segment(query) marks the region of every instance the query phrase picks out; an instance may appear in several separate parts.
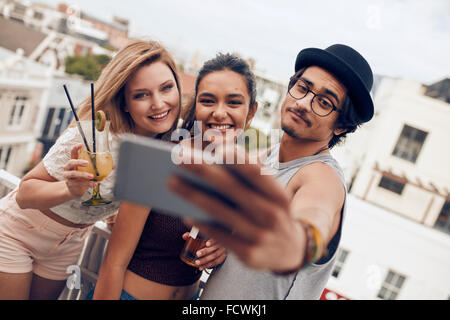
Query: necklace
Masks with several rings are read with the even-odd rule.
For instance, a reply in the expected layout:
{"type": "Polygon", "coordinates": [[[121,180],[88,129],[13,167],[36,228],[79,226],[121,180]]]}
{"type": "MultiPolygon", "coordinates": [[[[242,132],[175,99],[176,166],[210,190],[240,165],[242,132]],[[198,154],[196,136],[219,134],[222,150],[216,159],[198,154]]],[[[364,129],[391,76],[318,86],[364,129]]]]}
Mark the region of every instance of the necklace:
{"type": "Polygon", "coordinates": [[[330,148],[327,146],[325,147],[323,147],[321,148],[312,155],[313,156],[317,155],[322,152],[330,148]]]}

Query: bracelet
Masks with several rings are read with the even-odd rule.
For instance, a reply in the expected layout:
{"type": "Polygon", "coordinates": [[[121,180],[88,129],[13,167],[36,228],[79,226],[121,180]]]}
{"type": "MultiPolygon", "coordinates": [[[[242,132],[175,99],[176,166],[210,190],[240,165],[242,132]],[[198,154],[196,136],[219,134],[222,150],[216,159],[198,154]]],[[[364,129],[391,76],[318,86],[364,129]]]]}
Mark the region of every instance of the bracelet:
{"type": "Polygon", "coordinates": [[[323,241],[319,231],[310,221],[304,218],[298,218],[299,222],[301,223],[304,228],[307,239],[306,248],[305,266],[312,264],[318,261],[325,252],[326,251],[323,245],[323,241]]]}
{"type": "Polygon", "coordinates": [[[320,259],[321,255],[327,252],[326,248],[323,248],[323,243],[322,238],[318,229],[311,223],[307,219],[303,218],[297,218],[297,220],[303,228],[305,232],[306,236],[306,243],[305,256],[301,267],[291,270],[279,272],[272,272],[277,275],[282,276],[290,275],[296,273],[314,263],[320,259]]]}

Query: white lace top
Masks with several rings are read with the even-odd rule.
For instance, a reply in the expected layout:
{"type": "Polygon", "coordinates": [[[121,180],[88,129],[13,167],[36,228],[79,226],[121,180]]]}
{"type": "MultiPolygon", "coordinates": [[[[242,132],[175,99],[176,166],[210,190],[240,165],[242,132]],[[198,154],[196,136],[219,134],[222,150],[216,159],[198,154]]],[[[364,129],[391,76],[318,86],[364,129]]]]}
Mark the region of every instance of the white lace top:
{"type": "MultiPolygon", "coordinates": [[[[75,224],[90,224],[104,219],[117,213],[121,202],[113,199],[113,190],[115,178],[115,169],[102,182],[100,188],[100,193],[102,197],[113,200],[110,204],[98,206],[87,207],[82,205],[82,202],[91,198],[92,194],[92,188],[89,188],[87,192],[80,198],[72,200],[51,208],[51,211],[75,224]]],[[[70,159],[71,150],[76,144],[83,143],[78,131],[77,127],[72,127],[67,129],[58,139],[43,159],[43,164],[49,174],[57,180],[64,180],[63,175],[63,168],[70,159]]],[[[117,164],[119,141],[119,136],[110,133],[109,138],[109,143],[110,149],[114,163],[117,164]]]]}

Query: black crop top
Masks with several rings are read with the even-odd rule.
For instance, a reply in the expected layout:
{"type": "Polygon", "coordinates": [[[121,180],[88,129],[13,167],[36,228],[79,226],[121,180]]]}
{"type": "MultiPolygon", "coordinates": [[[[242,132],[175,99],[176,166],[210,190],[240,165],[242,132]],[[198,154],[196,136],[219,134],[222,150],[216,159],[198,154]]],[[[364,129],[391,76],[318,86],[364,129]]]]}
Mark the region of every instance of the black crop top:
{"type": "Polygon", "coordinates": [[[149,214],[134,254],[129,264],[128,269],[142,277],[155,282],[172,286],[184,286],[193,284],[201,277],[201,271],[194,267],[188,265],[180,260],[179,255],[185,243],[181,236],[186,232],[190,232],[190,228],[185,225],[180,218],[162,214],[152,209],[149,214]]]}

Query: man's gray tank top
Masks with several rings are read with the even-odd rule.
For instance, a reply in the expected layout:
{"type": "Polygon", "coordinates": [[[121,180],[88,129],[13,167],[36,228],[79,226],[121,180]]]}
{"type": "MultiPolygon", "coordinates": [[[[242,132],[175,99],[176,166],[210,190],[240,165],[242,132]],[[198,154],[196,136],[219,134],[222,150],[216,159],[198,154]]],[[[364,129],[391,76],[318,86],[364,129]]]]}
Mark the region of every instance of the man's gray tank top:
{"type": "MultiPolygon", "coordinates": [[[[328,254],[316,263],[300,270],[296,273],[288,275],[277,275],[269,271],[260,271],[248,268],[239,261],[230,251],[225,261],[221,267],[213,271],[207,282],[204,290],[200,298],[202,300],[222,299],[231,300],[312,300],[319,299],[331,273],[340,239],[342,226],[346,205],[345,200],[341,213],[341,221],[338,231],[328,245],[328,254]]],[[[266,159],[265,164],[274,170],[277,180],[285,187],[297,171],[303,167],[314,162],[322,162],[332,167],[338,173],[347,194],[344,176],[342,170],[334,158],[329,154],[321,154],[297,159],[279,164],[279,144],[272,148],[266,159]]]]}

